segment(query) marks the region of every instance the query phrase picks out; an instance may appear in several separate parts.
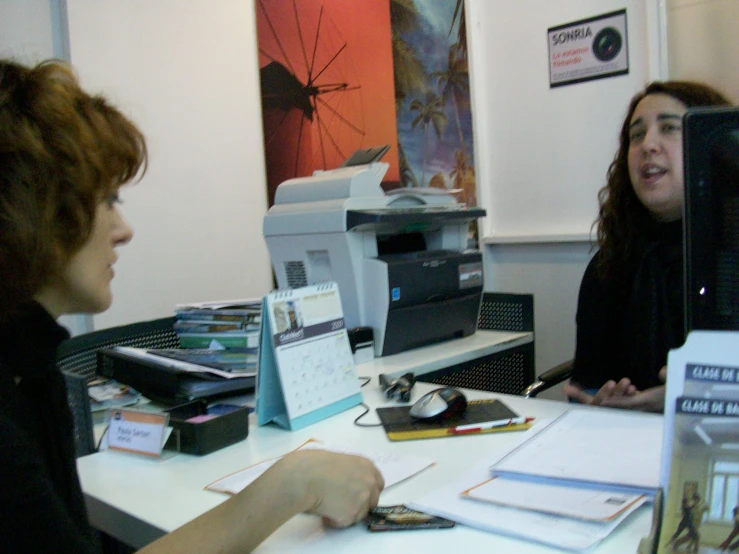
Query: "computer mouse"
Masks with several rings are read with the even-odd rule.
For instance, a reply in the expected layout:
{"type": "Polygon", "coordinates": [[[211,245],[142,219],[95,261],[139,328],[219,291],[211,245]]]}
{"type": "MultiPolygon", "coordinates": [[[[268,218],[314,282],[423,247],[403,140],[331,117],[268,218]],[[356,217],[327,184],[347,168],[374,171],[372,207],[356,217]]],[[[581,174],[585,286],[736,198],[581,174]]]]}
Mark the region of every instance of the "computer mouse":
{"type": "Polygon", "coordinates": [[[411,408],[409,413],[413,417],[422,420],[427,420],[446,419],[453,416],[460,415],[466,410],[467,404],[466,398],[462,392],[456,389],[447,387],[436,389],[422,396],[411,408]]]}

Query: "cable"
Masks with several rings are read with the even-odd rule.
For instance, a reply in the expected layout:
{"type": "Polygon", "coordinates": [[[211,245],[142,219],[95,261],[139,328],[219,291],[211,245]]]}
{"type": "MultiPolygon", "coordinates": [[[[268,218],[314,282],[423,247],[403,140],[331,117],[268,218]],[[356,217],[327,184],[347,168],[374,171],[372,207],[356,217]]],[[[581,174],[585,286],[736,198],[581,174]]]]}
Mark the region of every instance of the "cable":
{"type": "Polygon", "coordinates": [[[375,427],[382,426],[382,423],[376,423],[372,424],[364,423],[360,423],[359,420],[363,417],[370,411],[370,407],[365,404],[362,401],[361,406],[365,408],[365,411],[361,414],[354,420],[354,424],[361,427],[375,427]]]}
{"type": "MultiPolygon", "coordinates": [[[[363,417],[370,411],[370,407],[363,402],[362,401],[361,406],[365,408],[365,411],[361,414],[354,420],[354,424],[361,427],[375,427],[382,426],[382,423],[369,424],[365,423],[360,423],[359,420],[363,417]]],[[[360,376],[357,378],[366,380],[360,385],[360,388],[365,386],[371,382],[372,377],[366,377],[360,376]]]]}
{"type": "Polygon", "coordinates": [[[105,437],[108,431],[109,427],[109,423],[108,423],[103,431],[103,432],[95,447],[95,451],[99,451],[103,440],[105,437]]]}

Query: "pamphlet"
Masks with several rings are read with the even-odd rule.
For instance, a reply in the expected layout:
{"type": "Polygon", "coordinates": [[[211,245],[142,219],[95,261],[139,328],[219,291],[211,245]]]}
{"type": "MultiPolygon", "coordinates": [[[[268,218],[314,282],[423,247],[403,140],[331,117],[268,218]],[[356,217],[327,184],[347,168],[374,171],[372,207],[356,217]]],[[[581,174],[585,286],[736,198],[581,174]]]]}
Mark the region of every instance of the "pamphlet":
{"type": "Polygon", "coordinates": [[[669,353],[665,416],[664,452],[661,481],[666,494],[658,550],[660,554],[679,552],[719,551],[739,548],[739,498],[737,494],[739,479],[739,333],[727,331],[693,331],[683,347],[669,353]]]}

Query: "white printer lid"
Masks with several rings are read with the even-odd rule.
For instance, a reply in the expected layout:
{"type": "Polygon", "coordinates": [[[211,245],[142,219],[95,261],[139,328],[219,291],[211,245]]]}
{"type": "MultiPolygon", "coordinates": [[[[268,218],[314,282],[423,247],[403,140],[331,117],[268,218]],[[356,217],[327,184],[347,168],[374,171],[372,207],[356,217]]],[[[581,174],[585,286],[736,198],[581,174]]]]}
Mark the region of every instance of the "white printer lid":
{"type": "Polygon", "coordinates": [[[275,195],[275,203],[268,211],[263,220],[263,236],[267,236],[346,231],[354,226],[378,224],[378,211],[385,213],[379,215],[383,225],[392,222],[397,226],[403,218],[413,215],[427,220],[452,222],[467,221],[484,216],[485,210],[467,208],[446,191],[438,189],[421,189],[415,188],[397,189],[386,194],[380,185],[389,165],[383,162],[374,162],[367,165],[344,167],[332,170],[318,170],[308,177],[290,179],[279,185],[275,195]],[[350,214],[353,221],[349,226],[346,219],[350,214]]]}
{"type": "Polygon", "coordinates": [[[345,167],[332,170],[316,170],[312,176],[292,179],[285,181],[278,186],[275,196],[275,205],[310,202],[316,202],[361,197],[384,197],[385,193],[381,187],[381,181],[390,166],[385,162],[376,162],[368,165],[345,167]]]}

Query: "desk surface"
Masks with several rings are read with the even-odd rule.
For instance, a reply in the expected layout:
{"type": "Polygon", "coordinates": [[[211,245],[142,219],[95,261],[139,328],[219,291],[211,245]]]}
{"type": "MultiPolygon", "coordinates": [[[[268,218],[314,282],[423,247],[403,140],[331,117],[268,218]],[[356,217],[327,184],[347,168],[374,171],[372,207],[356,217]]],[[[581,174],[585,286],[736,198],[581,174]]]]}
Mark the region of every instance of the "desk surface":
{"type": "Polygon", "coordinates": [[[533,332],[519,332],[478,330],[477,332],[467,337],[443,342],[389,356],[376,358],[372,361],[358,365],[357,370],[358,375],[378,375],[382,373],[397,377],[409,371],[413,371],[418,376],[483,357],[533,342],[533,332]]]}
{"type": "MultiPolygon", "coordinates": [[[[296,432],[290,432],[274,426],[257,427],[252,415],[249,435],[246,440],[203,457],[179,455],[161,461],[114,452],[103,452],[78,459],[78,467],[83,489],[88,499],[92,523],[99,528],[134,543],[138,547],[182,525],[225,500],[226,495],[204,490],[205,486],[224,476],[263,460],[283,455],[312,438],[373,450],[426,456],[436,460],[437,464],[406,481],[384,491],[380,499],[381,505],[398,504],[417,499],[433,488],[452,479],[481,460],[501,454],[520,434],[491,434],[394,443],[388,440],[382,427],[360,428],[352,422],[364,409],[356,407],[296,432]]],[[[300,514],[289,521],[257,549],[258,553],[395,552],[420,551],[429,554],[462,551],[513,552],[520,554],[542,554],[562,551],[500,535],[481,531],[460,525],[451,530],[371,533],[362,524],[343,530],[324,529],[318,517],[300,514]]],[[[594,551],[598,554],[619,554],[636,551],[640,539],[648,533],[651,521],[651,508],[642,507],[628,519],[594,551]]],[[[477,391],[466,391],[469,399],[499,396],[519,414],[540,418],[556,417],[569,407],[564,403],[493,394],[477,391]]],[[[374,378],[362,391],[369,406],[396,405],[385,401],[378,387],[377,374],[387,370],[383,367],[370,371],[369,364],[361,364],[359,373],[374,378]]],[[[418,382],[414,391],[414,399],[435,386],[418,382]]],[[[369,423],[378,419],[369,413],[363,420],[369,423]]]]}

